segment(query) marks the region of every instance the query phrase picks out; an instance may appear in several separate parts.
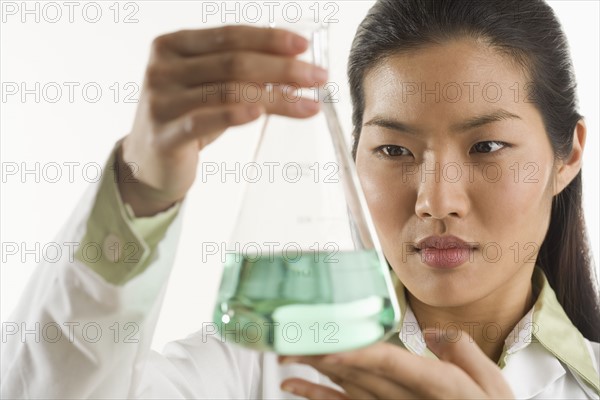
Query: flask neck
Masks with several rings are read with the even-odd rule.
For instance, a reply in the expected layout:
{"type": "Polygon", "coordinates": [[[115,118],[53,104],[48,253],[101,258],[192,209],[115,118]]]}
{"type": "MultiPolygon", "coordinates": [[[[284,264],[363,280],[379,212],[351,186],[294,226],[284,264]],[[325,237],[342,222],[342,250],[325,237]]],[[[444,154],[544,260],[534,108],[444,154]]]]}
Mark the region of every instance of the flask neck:
{"type": "Polygon", "coordinates": [[[324,23],[316,23],[311,20],[302,20],[296,23],[280,21],[274,21],[268,24],[270,28],[280,28],[288,30],[302,36],[308,40],[308,47],[305,52],[297,56],[298,59],[318,66],[328,70],[329,64],[329,58],[328,54],[329,48],[329,25],[324,23]]]}
{"type": "Polygon", "coordinates": [[[327,70],[329,66],[328,48],[329,38],[328,26],[324,24],[315,27],[310,33],[310,37],[306,38],[309,40],[309,47],[307,52],[309,52],[310,62],[327,70]]]}

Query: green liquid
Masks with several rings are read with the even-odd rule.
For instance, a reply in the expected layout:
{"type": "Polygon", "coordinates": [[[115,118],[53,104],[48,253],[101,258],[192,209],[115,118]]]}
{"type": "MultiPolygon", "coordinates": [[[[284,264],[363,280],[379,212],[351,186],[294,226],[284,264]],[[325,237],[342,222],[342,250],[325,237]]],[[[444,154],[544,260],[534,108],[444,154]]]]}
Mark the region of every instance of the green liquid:
{"type": "Polygon", "coordinates": [[[253,349],[289,355],[323,354],[344,351],[366,346],[384,338],[397,324],[397,316],[390,300],[384,276],[387,266],[382,267],[380,258],[375,250],[364,251],[328,253],[308,252],[300,256],[254,255],[229,254],[225,264],[225,269],[214,314],[214,321],[224,341],[239,344],[253,349]]]}

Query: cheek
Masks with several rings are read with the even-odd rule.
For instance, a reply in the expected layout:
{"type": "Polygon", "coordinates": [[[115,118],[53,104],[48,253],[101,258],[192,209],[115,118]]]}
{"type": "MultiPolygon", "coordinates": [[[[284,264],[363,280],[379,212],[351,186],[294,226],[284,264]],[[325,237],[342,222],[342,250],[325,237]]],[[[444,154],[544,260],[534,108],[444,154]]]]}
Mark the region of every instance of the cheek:
{"type": "Polygon", "coordinates": [[[521,162],[501,168],[503,173],[501,179],[496,182],[487,182],[483,180],[473,188],[470,196],[474,214],[478,215],[478,219],[482,221],[491,235],[500,241],[517,241],[541,243],[546,232],[551,202],[551,197],[547,189],[550,175],[550,169],[539,170],[535,173],[530,169],[523,169],[521,162]],[[517,170],[516,165],[520,165],[520,170],[517,170]]]}
{"type": "Polygon", "coordinates": [[[382,166],[377,163],[361,163],[357,156],[357,170],[360,182],[365,194],[367,204],[380,240],[385,247],[387,242],[395,242],[401,238],[402,229],[414,213],[414,206],[415,196],[398,181],[399,174],[387,166],[382,166]]]}

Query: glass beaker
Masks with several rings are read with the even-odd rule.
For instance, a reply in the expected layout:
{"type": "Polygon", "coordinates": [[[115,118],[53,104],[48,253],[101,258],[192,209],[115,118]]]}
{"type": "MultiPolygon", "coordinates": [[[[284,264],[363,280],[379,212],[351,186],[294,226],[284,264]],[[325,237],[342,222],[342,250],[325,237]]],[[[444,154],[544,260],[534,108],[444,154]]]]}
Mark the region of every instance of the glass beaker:
{"type": "MultiPolygon", "coordinates": [[[[387,339],[394,332],[399,320],[399,309],[388,266],[381,249],[353,163],[334,108],[336,85],[331,83],[320,87],[298,90],[297,95],[312,96],[321,103],[321,113],[306,119],[295,119],[274,115],[267,116],[251,163],[246,164],[242,170],[246,187],[233,234],[227,246],[222,279],[213,317],[223,340],[255,349],[289,355],[323,354],[349,350],[387,339]]],[[[307,52],[310,62],[327,68],[328,26],[314,23],[293,29],[311,41],[307,52]]]]}

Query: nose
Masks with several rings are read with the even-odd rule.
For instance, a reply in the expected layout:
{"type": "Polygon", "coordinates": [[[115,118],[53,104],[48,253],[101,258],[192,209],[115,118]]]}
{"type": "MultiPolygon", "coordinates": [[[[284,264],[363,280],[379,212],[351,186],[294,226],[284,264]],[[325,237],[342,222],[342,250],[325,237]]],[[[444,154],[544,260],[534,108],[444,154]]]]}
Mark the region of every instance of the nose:
{"type": "Polygon", "coordinates": [[[438,162],[431,162],[420,166],[420,177],[417,192],[417,198],[415,206],[415,212],[420,218],[425,219],[431,218],[440,219],[444,219],[450,217],[459,218],[463,218],[467,215],[469,207],[469,199],[465,186],[466,182],[464,173],[457,162],[442,163],[438,162]]]}

